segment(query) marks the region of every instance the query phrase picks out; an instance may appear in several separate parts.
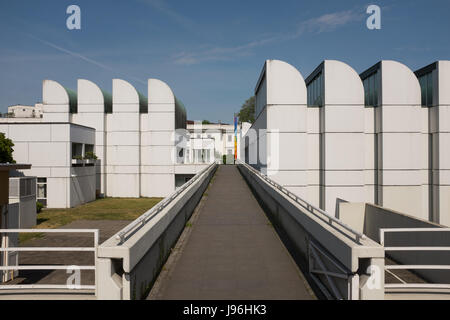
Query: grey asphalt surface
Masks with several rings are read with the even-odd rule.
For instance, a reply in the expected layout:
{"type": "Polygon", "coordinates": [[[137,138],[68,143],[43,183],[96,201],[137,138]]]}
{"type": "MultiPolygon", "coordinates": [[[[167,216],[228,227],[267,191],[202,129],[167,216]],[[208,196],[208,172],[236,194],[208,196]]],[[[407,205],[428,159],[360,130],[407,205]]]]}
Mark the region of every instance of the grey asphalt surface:
{"type": "Polygon", "coordinates": [[[167,263],[164,268],[166,275],[159,283],[157,292],[150,292],[149,299],[217,299],[221,300],[238,299],[270,299],[305,300],[316,299],[301,272],[282,243],[236,166],[222,164],[218,169],[209,188],[205,193],[204,202],[192,224],[190,232],[181,246],[178,258],[171,264],[167,263]]]}

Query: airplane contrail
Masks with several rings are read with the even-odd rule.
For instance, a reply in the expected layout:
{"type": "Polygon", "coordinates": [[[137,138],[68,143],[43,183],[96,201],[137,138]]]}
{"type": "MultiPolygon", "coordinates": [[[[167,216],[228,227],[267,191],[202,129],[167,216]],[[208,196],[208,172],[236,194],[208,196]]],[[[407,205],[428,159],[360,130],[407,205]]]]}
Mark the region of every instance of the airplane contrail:
{"type": "Polygon", "coordinates": [[[147,85],[147,82],[144,81],[138,78],[124,74],[102,63],[96,61],[80,54],[75,52],[68,50],[57,45],[39,38],[33,35],[29,34],[26,34],[30,37],[57,50],[77,58],[79,58],[87,62],[97,66],[105,70],[121,74],[142,84],[147,85]]]}

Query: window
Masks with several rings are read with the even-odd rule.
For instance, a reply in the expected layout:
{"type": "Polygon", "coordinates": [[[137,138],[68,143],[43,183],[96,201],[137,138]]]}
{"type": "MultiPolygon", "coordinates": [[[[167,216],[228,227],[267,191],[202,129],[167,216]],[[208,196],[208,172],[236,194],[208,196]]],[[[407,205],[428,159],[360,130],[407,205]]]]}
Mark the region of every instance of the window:
{"type": "Polygon", "coordinates": [[[77,159],[75,158],[82,157],[83,155],[83,145],[80,143],[72,143],[72,159],[77,159]]]}
{"type": "Polygon", "coordinates": [[[194,153],[195,157],[194,161],[196,162],[194,163],[201,163],[203,162],[203,158],[202,149],[196,149],[194,153]]]}
{"type": "Polygon", "coordinates": [[[46,208],[47,204],[47,178],[39,177],[37,179],[37,194],[36,196],[38,201],[44,205],[46,208]]]}
{"type": "Polygon", "coordinates": [[[209,134],[208,133],[207,138],[211,139],[211,135],[209,134]]]}
{"type": "Polygon", "coordinates": [[[90,144],[85,144],[85,153],[90,152],[94,152],[94,145],[90,144]]]}
{"type": "Polygon", "coordinates": [[[307,88],[307,102],[308,106],[322,106],[324,101],[323,94],[323,76],[321,71],[319,74],[315,76],[313,80],[308,83],[307,88]]]}
{"type": "Polygon", "coordinates": [[[232,135],[228,135],[228,142],[232,142],[232,135]]]}
{"type": "Polygon", "coordinates": [[[421,89],[421,98],[422,106],[432,106],[433,104],[433,73],[432,71],[430,72],[425,74],[419,77],[419,81],[421,89]]]}
{"type": "Polygon", "coordinates": [[[365,106],[378,106],[378,101],[379,89],[380,79],[378,70],[377,70],[363,80],[364,92],[365,102],[365,106]]]}
{"type": "Polygon", "coordinates": [[[228,155],[232,155],[233,154],[233,150],[232,149],[228,149],[227,152],[228,155]]]}

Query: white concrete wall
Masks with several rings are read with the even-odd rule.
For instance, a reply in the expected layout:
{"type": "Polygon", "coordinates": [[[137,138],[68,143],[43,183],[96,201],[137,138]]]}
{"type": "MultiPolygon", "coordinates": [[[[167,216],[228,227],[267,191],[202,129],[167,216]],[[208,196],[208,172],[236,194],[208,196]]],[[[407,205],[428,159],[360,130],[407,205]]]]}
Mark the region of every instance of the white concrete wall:
{"type": "Polygon", "coordinates": [[[250,158],[245,160],[250,164],[258,152],[258,162],[256,166],[260,171],[268,175],[274,180],[300,196],[305,197],[307,193],[307,148],[307,112],[306,103],[307,99],[306,88],[303,78],[299,71],[287,63],[277,60],[267,60],[264,67],[255,91],[256,99],[256,107],[255,122],[246,134],[249,139],[248,153],[250,158]]]}
{"type": "Polygon", "coordinates": [[[324,104],[320,109],[320,124],[321,146],[320,155],[322,179],[321,184],[321,208],[330,213],[335,212],[337,198],[356,202],[365,200],[364,160],[365,156],[364,117],[364,89],[359,75],[349,66],[339,61],[327,60],[323,62],[324,88],[324,104]]]}
{"type": "Polygon", "coordinates": [[[320,108],[314,107],[308,107],[306,117],[307,115],[307,174],[306,172],[307,179],[307,190],[305,199],[316,207],[320,207],[320,158],[320,137],[321,139],[320,130],[320,108]]]}
{"type": "Polygon", "coordinates": [[[138,197],[141,195],[140,188],[140,138],[141,140],[140,132],[139,95],[135,88],[129,83],[123,80],[117,79],[113,79],[113,113],[107,114],[106,153],[107,196],[116,197],[138,197]]]}
{"type": "Polygon", "coordinates": [[[424,141],[422,122],[423,113],[421,107],[421,92],[418,80],[412,71],[404,65],[395,61],[381,61],[381,105],[375,109],[375,129],[378,134],[378,173],[379,177],[378,190],[378,204],[391,209],[401,211],[419,218],[428,219],[428,194],[427,183],[428,179],[426,173],[428,148],[424,141]]]}
{"type": "Polygon", "coordinates": [[[434,124],[432,131],[437,137],[435,144],[433,147],[434,153],[434,181],[436,181],[434,187],[436,196],[435,201],[439,217],[439,223],[450,227],[450,61],[438,61],[438,96],[436,109],[431,123],[434,124]]]}
{"type": "Polygon", "coordinates": [[[78,124],[90,127],[95,129],[95,147],[94,151],[98,158],[99,159],[96,164],[96,189],[102,194],[106,195],[106,126],[105,103],[105,98],[100,88],[90,80],[78,79],[78,112],[72,115],[72,122],[78,124]]]}
{"type": "Polygon", "coordinates": [[[62,85],[55,81],[51,80],[43,80],[43,89],[42,93],[43,103],[43,121],[48,122],[70,122],[70,115],[69,104],[70,102],[68,92],[62,85]]]}
{"type": "Polygon", "coordinates": [[[167,196],[175,190],[175,177],[174,173],[175,159],[175,150],[174,146],[175,142],[175,97],[169,86],[165,83],[156,79],[148,79],[148,117],[142,133],[142,144],[141,148],[142,156],[141,176],[142,182],[142,196],[163,197],[167,196]]]}
{"type": "Polygon", "coordinates": [[[95,144],[95,138],[93,129],[68,123],[0,123],[0,132],[4,132],[7,137],[13,140],[15,145],[13,155],[14,159],[19,163],[32,163],[31,169],[23,170],[25,175],[47,178],[47,208],[66,208],[75,206],[95,199],[95,167],[72,167],[72,156],[71,152],[72,142],[95,144]],[[78,187],[77,195],[73,194],[72,185],[78,187]]]}
{"type": "Polygon", "coordinates": [[[375,182],[376,167],[375,158],[375,140],[376,136],[375,131],[375,108],[371,107],[364,107],[364,146],[365,144],[364,153],[364,165],[365,197],[365,201],[371,203],[375,203],[375,195],[376,189],[375,182]]]}

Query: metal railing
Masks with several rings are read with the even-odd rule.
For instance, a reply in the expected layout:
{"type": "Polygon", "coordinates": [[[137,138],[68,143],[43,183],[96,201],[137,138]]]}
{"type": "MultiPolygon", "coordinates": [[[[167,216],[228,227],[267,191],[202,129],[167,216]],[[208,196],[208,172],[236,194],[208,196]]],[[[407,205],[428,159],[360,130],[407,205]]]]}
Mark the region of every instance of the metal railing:
{"type": "Polygon", "coordinates": [[[324,294],[328,300],[335,299],[339,300],[348,299],[357,299],[358,295],[358,290],[354,290],[353,282],[355,281],[353,274],[344,269],[335,259],[312,241],[308,241],[309,249],[309,275],[324,294]],[[339,290],[337,283],[339,281],[346,281],[349,289],[349,295],[345,298],[339,290]],[[328,283],[330,291],[319,278],[319,276],[325,277],[326,283],[328,283]]]}
{"type": "MultiPolygon", "coordinates": [[[[92,270],[96,271],[97,250],[99,239],[99,229],[0,229],[0,234],[2,234],[2,240],[8,240],[8,233],[92,233],[94,236],[94,243],[92,247],[10,247],[6,245],[10,241],[2,241],[2,247],[0,248],[0,252],[4,252],[6,254],[9,252],[94,252],[94,265],[18,265],[0,265],[0,271],[21,270],[92,270]]],[[[94,285],[80,285],[36,284],[22,284],[0,285],[0,290],[23,289],[68,289],[83,290],[87,289],[92,290],[96,289],[97,278],[95,273],[94,285]]]]}
{"type": "Polygon", "coordinates": [[[114,236],[118,241],[118,245],[122,244],[126,240],[126,236],[130,234],[133,230],[133,233],[142,227],[153,218],[166,207],[177,197],[191,185],[196,181],[206,172],[218,164],[214,162],[202,170],[193,177],[187,182],[177,189],[171,194],[165,198],[138,218],[132,222],[120,231],[114,236]]]}
{"type": "Polygon", "coordinates": [[[336,230],[347,236],[349,235],[338,228],[335,224],[349,232],[355,237],[354,240],[360,244],[360,240],[366,238],[365,235],[355,230],[341,221],[335,217],[330,215],[323,210],[312,205],[306,201],[285,188],[249,165],[245,163],[240,160],[237,160],[237,164],[245,166],[248,169],[276,188],[285,194],[309,212],[313,214],[317,217],[331,226],[336,230]]]}
{"type": "MultiPolygon", "coordinates": [[[[450,252],[450,247],[446,246],[393,246],[385,247],[385,234],[388,233],[415,232],[450,232],[450,228],[382,228],[380,231],[380,243],[384,248],[384,250],[389,252],[396,251],[446,251],[450,252]]],[[[385,288],[399,288],[403,289],[407,288],[412,289],[416,288],[425,289],[450,289],[450,284],[430,283],[403,283],[397,284],[385,284],[385,288]]],[[[385,265],[385,270],[392,274],[389,270],[450,270],[450,265],[385,265]]],[[[395,274],[394,277],[398,278],[395,274]]]]}

